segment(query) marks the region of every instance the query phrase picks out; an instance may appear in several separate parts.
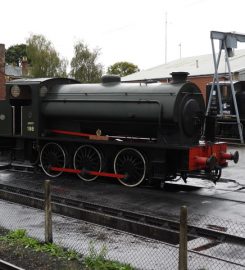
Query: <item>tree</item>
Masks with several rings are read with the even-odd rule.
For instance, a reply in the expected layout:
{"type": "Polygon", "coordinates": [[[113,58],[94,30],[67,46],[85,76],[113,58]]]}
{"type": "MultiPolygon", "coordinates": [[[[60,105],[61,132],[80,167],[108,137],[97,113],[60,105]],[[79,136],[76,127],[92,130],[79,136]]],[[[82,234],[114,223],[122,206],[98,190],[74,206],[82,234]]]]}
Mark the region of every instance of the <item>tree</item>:
{"type": "Polygon", "coordinates": [[[134,63],[126,62],[116,62],[116,63],[108,67],[107,73],[110,74],[120,75],[122,77],[126,76],[139,71],[139,70],[138,66],[133,64],[134,63]]]}
{"type": "Polygon", "coordinates": [[[95,49],[92,51],[89,49],[87,45],[82,42],[79,42],[74,45],[74,56],[71,61],[71,73],[70,73],[72,77],[82,82],[83,83],[93,83],[100,82],[102,74],[102,66],[100,63],[96,63],[98,59],[100,53],[100,49],[95,49]]]}
{"type": "Polygon", "coordinates": [[[27,58],[31,60],[31,67],[30,72],[32,77],[58,77],[60,76],[65,77],[68,75],[66,74],[67,60],[65,59],[60,59],[58,54],[54,48],[51,42],[46,39],[43,35],[31,35],[27,40],[27,58]]]}
{"type": "Polygon", "coordinates": [[[11,46],[6,50],[5,59],[6,63],[11,64],[15,64],[15,65],[20,67],[22,58],[27,56],[26,45],[27,44],[16,44],[11,46]]]}

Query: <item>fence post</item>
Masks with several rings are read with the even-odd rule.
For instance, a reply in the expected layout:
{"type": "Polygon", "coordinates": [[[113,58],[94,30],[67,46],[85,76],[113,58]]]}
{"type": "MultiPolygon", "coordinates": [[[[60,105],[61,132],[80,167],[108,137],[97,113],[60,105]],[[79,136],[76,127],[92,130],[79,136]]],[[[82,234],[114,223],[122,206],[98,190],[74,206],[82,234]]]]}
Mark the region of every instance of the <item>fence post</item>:
{"type": "Polygon", "coordinates": [[[44,183],[45,191],[44,195],[45,207],[45,242],[47,243],[51,243],[53,242],[52,225],[52,216],[51,199],[51,189],[50,180],[45,180],[45,185],[44,183]]]}
{"type": "Polygon", "coordinates": [[[186,206],[182,206],[180,210],[180,229],[179,248],[179,270],[187,270],[187,208],[186,206]]]}

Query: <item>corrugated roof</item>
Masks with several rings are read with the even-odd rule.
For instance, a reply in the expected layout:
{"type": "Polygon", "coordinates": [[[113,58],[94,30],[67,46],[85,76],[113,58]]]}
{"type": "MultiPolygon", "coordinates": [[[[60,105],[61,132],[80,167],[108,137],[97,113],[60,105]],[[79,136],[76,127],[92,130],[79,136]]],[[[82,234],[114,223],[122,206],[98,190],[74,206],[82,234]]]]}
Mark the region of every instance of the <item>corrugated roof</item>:
{"type": "MultiPolygon", "coordinates": [[[[209,75],[214,73],[213,54],[209,54],[207,55],[202,55],[184,58],[180,59],[158,66],[129,75],[122,78],[122,81],[130,81],[141,80],[158,79],[169,78],[171,77],[170,73],[173,72],[180,71],[189,72],[190,76],[194,76],[209,75]]],[[[235,50],[235,55],[229,59],[232,72],[237,72],[241,71],[245,69],[245,50],[235,50]]],[[[219,68],[219,73],[226,73],[228,72],[227,68],[225,64],[225,58],[222,52],[219,68]]]]}
{"type": "Polygon", "coordinates": [[[15,66],[7,64],[6,66],[5,64],[5,73],[7,76],[16,77],[22,77],[22,68],[20,67],[15,66]]]}

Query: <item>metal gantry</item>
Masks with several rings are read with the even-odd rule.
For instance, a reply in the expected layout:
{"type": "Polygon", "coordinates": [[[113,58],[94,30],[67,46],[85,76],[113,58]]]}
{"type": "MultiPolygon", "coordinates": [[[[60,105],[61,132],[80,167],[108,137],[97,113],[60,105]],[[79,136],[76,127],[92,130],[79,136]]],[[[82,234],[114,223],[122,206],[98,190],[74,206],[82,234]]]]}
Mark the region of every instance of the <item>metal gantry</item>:
{"type": "MultiPolygon", "coordinates": [[[[241,34],[233,32],[225,32],[211,31],[210,35],[212,47],[213,60],[214,64],[214,74],[213,81],[210,93],[206,113],[206,117],[209,113],[212,99],[215,86],[217,91],[218,99],[219,111],[219,115],[222,119],[224,117],[222,100],[221,96],[218,72],[222,49],[225,53],[225,61],[228,69],[230,85],[231,85],[231,93],[235,111],[235,115],[231,115],[231,117],[235,118],[238,129],[239,135],[240,140],[242,144],[244,143],[243,134],[242,123],[241,125],[240,119],[235,92],[232,76],[230,64],[229,59],[232,55],[233,49],[237,47],[237,42],[245,42],[245,34],[241,34]],[[219,51],[218,56],[216,56],[214,42],[215,39],[220,41],[219,51]]],[[[234,121],[229,123],[234,124],[234,121]]]]}

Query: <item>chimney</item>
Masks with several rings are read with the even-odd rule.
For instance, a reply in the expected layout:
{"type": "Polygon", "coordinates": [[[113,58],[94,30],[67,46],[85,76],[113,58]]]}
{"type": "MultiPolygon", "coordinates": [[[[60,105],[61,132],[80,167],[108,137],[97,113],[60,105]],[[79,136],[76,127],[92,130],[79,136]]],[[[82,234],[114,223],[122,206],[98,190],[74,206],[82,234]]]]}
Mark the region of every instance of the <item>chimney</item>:
{"type": "Polygon", "coordinates": [[[199,68],[199,62],[197,58],[196,63],[196,68],[199,68]]]}
{"type": "Polygon", "coordinates": [[[169,74],[172,76],[172,81],[170,82],[174,84],[177,83],[185,83],[189,74],[188,72],[173,72],[169,74]]]}
{"type": "Polygon", "coordinates": [[[4,44],[0,44],[0,100],[4,99],[5,97],[5,46],[4,44]]]}
{"type": "Polygon", "coordinates": [[[25,55],[22,59],[21,63],[22,71],[22,75],[23,77],[27,77],[28,75],[28,63],[27,58],[25,55]]]}

